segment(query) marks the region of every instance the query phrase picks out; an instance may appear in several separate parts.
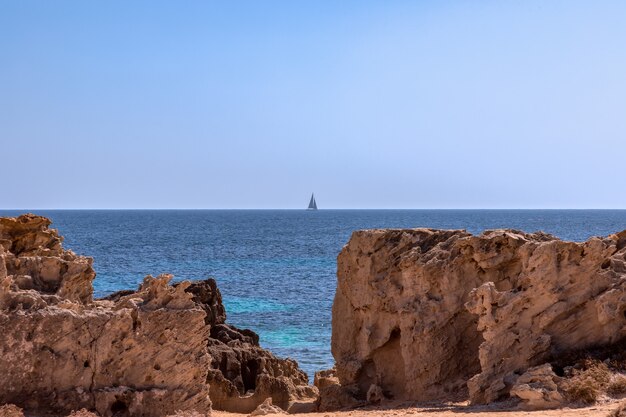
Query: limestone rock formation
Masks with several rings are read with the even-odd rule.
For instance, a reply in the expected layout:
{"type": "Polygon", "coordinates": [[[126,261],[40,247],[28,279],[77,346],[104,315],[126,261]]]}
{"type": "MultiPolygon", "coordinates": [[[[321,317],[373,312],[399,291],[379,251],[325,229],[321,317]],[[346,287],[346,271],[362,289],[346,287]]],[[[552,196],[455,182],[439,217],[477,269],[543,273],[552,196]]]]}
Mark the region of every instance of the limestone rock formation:
{"type": "MultiPolygon", "coordinates": [[[[192,300],[206,312],[205,323],[210,330],[207,344],[211,362],[207,376],[212,404],[214,409],[242,413],[250,413],[270,397],[274,405],[286,410],[311,410],[319,393],[316,388],[308,384],[308,377],[293,360],[277,358],[269,351],[259,346],[259,336],[251,330],[238,328],[226,323],[226,312],[222,303],[221,295],[214,278],[190,283],[184,290],[192,295],[192,300]]],[[[125,290],[109,295],[105,300],[116,301],[134,292],[125,290]]],[[[174,284],[175,288],[182,284],[174,284]]]]}
{"type": "Polygon", "coordinates": [[[42,217],[29,214],[14,218],[0,218],[0,256],[2,260],[0,264],[0,276],[11,275],[13,284],[18,288],[24,290],[35,290],[45,297],[52,295],[74,302],[86,303],[90,301],[93,293],[92,281],[96,275],[92,267],[92,259],[75,255],[72,251],[62,250],[62,239],[54,229],[49,229],[50,220],[42,217]]]}
{"type": "MultiPolygon", "coordinates": [[[[539,382],[532,373],[520,378],[529,369],[549,362],[568,351],[613,343],[626,336],[626,231],[604,238],[593,238],[583,243],[566,242],[544,233],[528,234],[512,230],[492,230],[477,236],[458,230],[411,229],[407,230],[369,230],[355,232],[338,257],[338,283],[333,309],[332,351],[336,361],[337,374],[341,388],[356,390],[363,400],[371,384],[380,386],[386,398],[409,400],[433,400],[470,398],[476,404],[508,398],[514,385],[517,396],[531,401],[522,385],[532,388],[539,382]]],[[[548,402],[559,399],[558,390],[543,377],[544,391],[548,402]]]]}
{"type": "Polygon", "coordinates": [[[469,291],[483,282],[474,265],[461,257],[461,248],[455,248],[456,243],[471,235],[460,231],[423,230],[376,230],[355,232],[338,257],[338,284],[333,307],[332,330],[332,352],[336,361],[337,374],[342,386],[356,385],[364,398],[370,385],[379,385],[387,397],[396,399],[429,400],[440,399],[465,389],[466,381],[481,370],[477,355],[481,337],[476,329],[476,318],[463,307],[469,299],[469,291]]]}
{"type": "Polygon", "coordinates": [[[61,238],[44,217],[25,215],[17,218],[0,218],[0,323],[3,333],[0,346],[0,404],[11,403],[37,415],[66,415],[73,410],[84,408],[96,411],[101,416],[172,416],[179,410],[207,414],[211,407],[209,385],[219,404],[231,398],[247,397],[252,410],[270,396],[276,404],[286,408],[315,394],[315,390],[307,386],[307,378],[294,361],[278,359],[258,346],[258,336],[251,331],[239,330],[225,324],[225,312],[214,280],[170,285],[171,275],[147,276],[137,291],[123,291],[101,300],[92,299],[92,281],[95,276],[91,260],[62,249],[61,238]]]}
{"type": "Polygon", "coordinates": [[[290,359],[281,359],[259,346],[259,336],[249,329],[239,329],[234,326],[226,324],[226,315],[219,290],[213,278],[200,282],[194,283],[186,290],[194,294],[194,299],[202,305],[207,312],[205,323],[211,328],[208,347],[212,360],[207,380],[211,387],[211,398],[214,409],[243,413],[250,413],[270,398],[273,406],[292,411],[311,411],[318,393],[316,388],[308,384],[308,375],[299,369],[297,363],[290,359]]]}
{"type": "Polygon", "coordinates": [[[545,363],[568,351],[611,344],[626,337],[626,231],[603,239],[593,238],[584,243],[565,242],[555,239],[537,242],[524,235],[515,236],[520,247],[506,265],[498,264],[501,269],[510,271],[510,264],[518,264],[519,272],[509,273],[506,279],[484,283],[470,293],[468,309],[479,316],[478,328],[484,340],[479,349],[481,372],[467,382],[473,402],[491,402],[507,395],[516,377],[530,367],[545,363]]]}
{"type": "Polygon", "coordinates": [[[138,292],[121,299],[118,303],[98,302],[88,306],[61,298],[47,297],[33,290],[21,290],[14,288],[10,274],[1,281],[0,325],[5,336],[0,345],[0,402],[15,403],[29,411],[45,414],[64,414],[73,409],[86,408],[98,411],[101,416],[126,415],[162,416],[182,408],[208,411],[210,407],[209,391],[206,379],[211,359],[206,346],[208,331],[204,323],[204,312],[193,303],[190,295],[167,285],[171,276],[148,277],[138,292]]]}

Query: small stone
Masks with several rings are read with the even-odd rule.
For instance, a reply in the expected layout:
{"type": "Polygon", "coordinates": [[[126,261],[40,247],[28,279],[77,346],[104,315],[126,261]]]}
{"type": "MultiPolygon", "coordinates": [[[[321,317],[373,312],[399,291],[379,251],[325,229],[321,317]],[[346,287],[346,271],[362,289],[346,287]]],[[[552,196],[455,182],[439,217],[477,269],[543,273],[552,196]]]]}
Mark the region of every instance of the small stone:
{"type": "Polygon", "coordinates": [[[279,407],[272,405],[272,397],[269,397],[252,412],[249,416],[262,416],[272,414],[287,414],[284,410],[279,407]]]}

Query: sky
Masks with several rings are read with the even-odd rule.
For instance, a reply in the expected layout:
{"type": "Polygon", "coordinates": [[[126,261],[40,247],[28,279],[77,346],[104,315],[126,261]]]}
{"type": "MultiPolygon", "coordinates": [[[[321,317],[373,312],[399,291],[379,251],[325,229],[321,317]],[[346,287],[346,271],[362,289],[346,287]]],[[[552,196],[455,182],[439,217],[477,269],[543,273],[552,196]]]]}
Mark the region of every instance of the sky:
{"type": "Polygon", "coordinates": [[[64,1],[0,0],[0,209],[79,208],[305,208],[313,191],[320,208],[626,208],[626,193],[622,184],[626,139],[626,2],[569,0],[425,1],[64,1]]]}

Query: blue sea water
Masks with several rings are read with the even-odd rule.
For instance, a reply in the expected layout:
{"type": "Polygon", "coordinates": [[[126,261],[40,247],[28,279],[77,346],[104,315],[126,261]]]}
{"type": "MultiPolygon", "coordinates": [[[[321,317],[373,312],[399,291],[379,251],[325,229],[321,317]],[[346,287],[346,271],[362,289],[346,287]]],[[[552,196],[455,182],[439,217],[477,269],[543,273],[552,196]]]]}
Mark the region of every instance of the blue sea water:
{"type": "MultiPolygon", "coordinates": [[[[336,257],[354,230],[368,228],[406,228],[421,227],[465,229],[476,234],[488,228],[514,228],[530,232],[542,230],[567,240],[581,241],[593,236],[604,236],[626,228],[626,210],[322,210],[316,211],[294,210],[32,210],[37,214],[52,218],[54,227],[65,237],[64,246],[80,254],[93,257],[97,275],[94,285],[97,297],[121,289],[136,288],[146,274],[173,273],[177,279],[200,279],[210,276],[215,277],[223,296],[229,322],[238,326],[252,329],[260,334],[261,345],[270,349],[278,355],[293,357],[311,377],[314,371],[333,366],[330,351],[331,309],[336,283],[336,257]]],[[[28,211],[0,210],[0,215],[17,215],[28,211]]]]}

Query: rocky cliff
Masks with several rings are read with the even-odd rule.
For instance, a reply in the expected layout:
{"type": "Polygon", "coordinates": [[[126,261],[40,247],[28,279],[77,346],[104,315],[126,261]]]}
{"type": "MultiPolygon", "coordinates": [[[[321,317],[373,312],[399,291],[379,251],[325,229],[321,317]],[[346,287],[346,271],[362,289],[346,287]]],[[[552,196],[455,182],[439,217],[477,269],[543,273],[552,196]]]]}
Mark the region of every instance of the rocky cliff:
{"type": "Polygon", "coordinates": [[[102,416],[165,416],[179,410],[193,410],[203,413],[210,412],[212,399],[217,408],[251,411],[270,396],[276,405],[285,408],[302,406],[315,397],[315,390],[307,385],[307,378],[294,361],[277,358],[258,346],[258,336],[250,331],[237,329],[225,323],[225,312],[214,280],[170,285],[171,275],[147,276],[138,290],[120,292],[101,300],[92,299],[92,281],[95,276],[91,260],[61,248],[62,239],[44,217],[25,215],[17,218],[0,218],[0,324],[3,334],[0,345],[0,404],[12,403],[39,415],[61,415],[83,408],[97,411],[102,416]]]}
{"type": "MultiPolygon", "coordinates": [[[[463,231],[416,229],[412,230],[369,230],[355,232],[338,257],[338,284],[333,309],[332,352],[336,361],[336,373],[344,398],[348,392],[358,401],[370,396],[420,401],[469,398],[476,404],[514,397],[534,406],[556,406],[567,400],[567,386],[563,381],[565,366],[556,364],[570,352],[614,344],[626,337],[626,232],[603,238],[593,238],[583,243],[565,242],[544,233],[528,234],[511,230],[494,230],[475,236],[463,231]]],[[[340,398],[336,387],[322,389],[322,403],[333,403],[325,395],[340,398]]]]}

